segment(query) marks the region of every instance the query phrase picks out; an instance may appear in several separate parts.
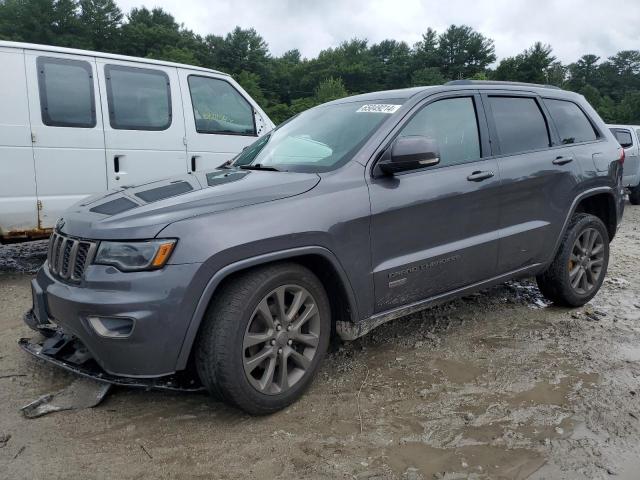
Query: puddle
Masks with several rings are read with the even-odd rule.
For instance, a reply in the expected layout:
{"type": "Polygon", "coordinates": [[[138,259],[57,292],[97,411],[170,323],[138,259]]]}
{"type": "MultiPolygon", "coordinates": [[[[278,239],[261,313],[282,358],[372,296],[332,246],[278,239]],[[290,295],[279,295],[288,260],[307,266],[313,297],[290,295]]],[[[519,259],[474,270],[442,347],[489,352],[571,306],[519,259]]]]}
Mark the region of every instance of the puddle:
{"type": "Polygon", "coordinates": [[[467,363],[463,363],[458,361],[445,359],[436,359],[431,362],[432,367],[443,374],[451,383],[462,384],[473,382],[475,381],[485,373],[485,370],[467,363]]]}
{"type": "Polygon", "coordinates": [[[568,402],[568,395],[573,392],[579,382],[587,386],[598,382],[599,375],[595,374],[578,374],[571,376],[565,377],[555,384],[544,381],[536,383],[534,387],[526,391],[516,394],[509,403],[514,405],[529,404],[546,404],[562,406],[568,402]]]}
{"type": "Polygon", "coordinates": [[[385,461],[399,476],[409,468],[417,468],[426,479],[435,478],[436,475],[450,474],[455,473],[465,475],[464,478],[473,473],[493,478],[516,479],[525,479],[538,469],[544,464],[544,457],[536,451],[522,448],[512,449],[482,445],[465,446],[453,449],[444,449],[436,448],[417,442],[411,442],[404,444],[387,448],[385,461]]]}

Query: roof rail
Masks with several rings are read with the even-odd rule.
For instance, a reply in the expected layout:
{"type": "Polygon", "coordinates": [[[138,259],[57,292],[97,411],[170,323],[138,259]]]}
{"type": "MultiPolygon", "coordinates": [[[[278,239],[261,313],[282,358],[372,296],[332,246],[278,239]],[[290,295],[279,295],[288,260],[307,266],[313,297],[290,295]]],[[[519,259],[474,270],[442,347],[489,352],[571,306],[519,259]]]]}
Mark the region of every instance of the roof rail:
{"type": "Polygon", "coordinates": [[[521,86],[542,88],[559,89],[561,88],[554,85],[546,84],[540,84],[521,82],[502,81],[482,80],[453,80],[444,84],[447,85],[480,85],[513,86],[521,86]]]}

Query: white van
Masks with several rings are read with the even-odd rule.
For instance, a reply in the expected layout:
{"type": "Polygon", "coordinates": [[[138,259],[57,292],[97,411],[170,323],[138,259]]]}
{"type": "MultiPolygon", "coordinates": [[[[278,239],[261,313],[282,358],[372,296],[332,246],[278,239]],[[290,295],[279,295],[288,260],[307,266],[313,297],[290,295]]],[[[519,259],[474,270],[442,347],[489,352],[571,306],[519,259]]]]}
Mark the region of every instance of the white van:
{"type": "Polygon", "coordinates": [[[0,41],[0,241],[43,237],[48,235],[56,220],[67,207],[89,194],[172,176],[217,167],[275,126],[258,105],[229,75],[213,70],[153,60],[48,46],[0,41]]]}
{"type": "Polygon", "coordinates": [[[640,205],[640,126],[636,125],[607,125],[625,151],[625,160],[623,170],[623,186],[629,188],[629,195],[630,203],[636,205],[640,205]]]}

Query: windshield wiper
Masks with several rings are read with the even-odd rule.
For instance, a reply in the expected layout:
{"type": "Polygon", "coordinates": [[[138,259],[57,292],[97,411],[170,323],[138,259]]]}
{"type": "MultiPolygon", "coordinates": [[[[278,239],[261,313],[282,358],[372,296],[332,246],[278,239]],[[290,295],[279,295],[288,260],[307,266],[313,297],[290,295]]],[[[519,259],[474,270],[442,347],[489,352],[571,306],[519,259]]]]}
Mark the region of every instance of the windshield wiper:
{"type": "Polygon", "coordinates": [[[256,164],[252,164],[242,165],[238,168],[249,170],[255,170],[274,171],[281,171],[276,168],[271,166],[265,166],[258,163],[256,164]]]}

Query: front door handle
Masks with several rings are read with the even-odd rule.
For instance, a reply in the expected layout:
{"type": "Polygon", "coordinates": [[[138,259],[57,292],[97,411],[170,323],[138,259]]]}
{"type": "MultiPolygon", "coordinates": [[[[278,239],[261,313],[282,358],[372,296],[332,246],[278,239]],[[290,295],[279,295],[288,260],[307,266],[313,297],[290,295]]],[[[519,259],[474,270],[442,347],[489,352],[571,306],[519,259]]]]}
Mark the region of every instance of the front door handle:
{"type": "Polygon", "coordinates": [[[490,178],[494,176],[494,172],[490,171],[476,171],[471,174],[472,175],[467,176],[467,180],[477,182],[485,180],[490,178]]]}
{"type": "Polygon", "coordinates": [[[191,157],[191,172],[195,172],[197,168],[197,160],[198,156],[195,155],[191,157]]]}
{"type": "Polygon", "coordinates": [[[559,156],[555,158],[552,163],[556,165],[564,165],[569,163],[573,161],[573,159],[574,158],[570,157],[559,156]]]}

